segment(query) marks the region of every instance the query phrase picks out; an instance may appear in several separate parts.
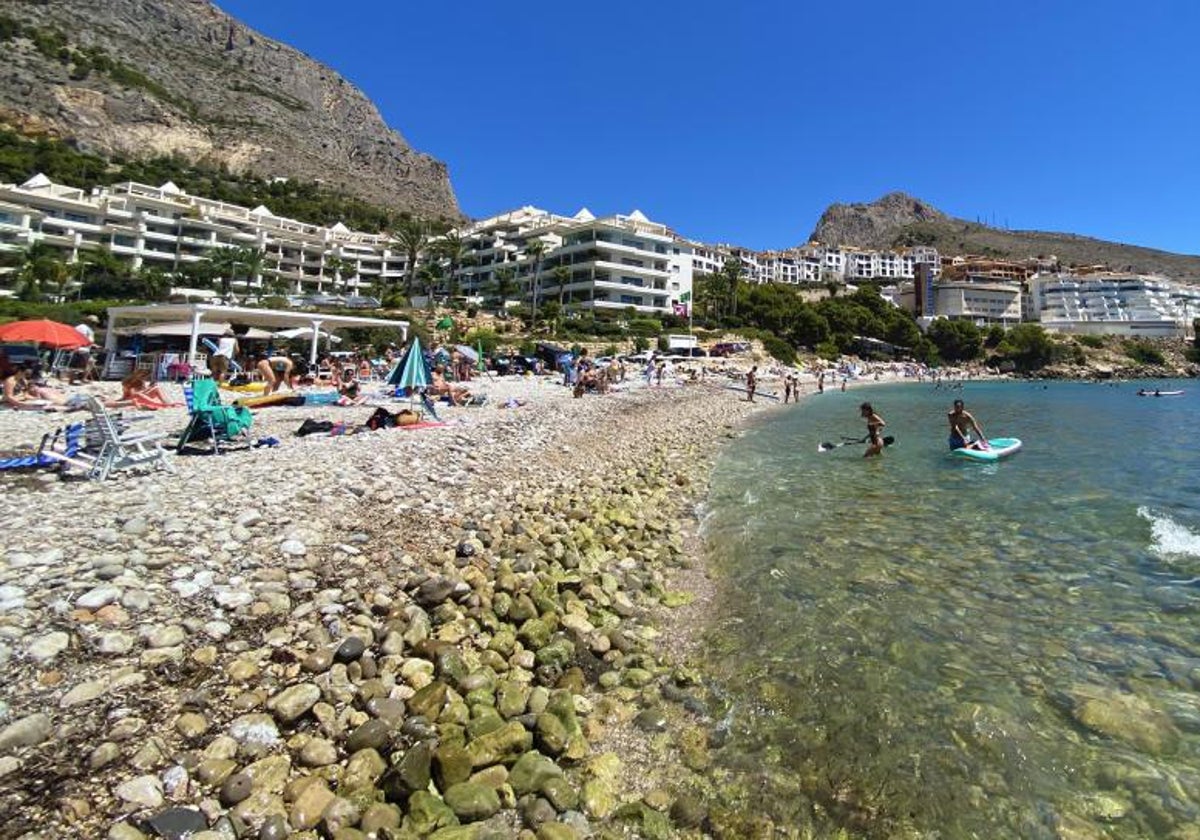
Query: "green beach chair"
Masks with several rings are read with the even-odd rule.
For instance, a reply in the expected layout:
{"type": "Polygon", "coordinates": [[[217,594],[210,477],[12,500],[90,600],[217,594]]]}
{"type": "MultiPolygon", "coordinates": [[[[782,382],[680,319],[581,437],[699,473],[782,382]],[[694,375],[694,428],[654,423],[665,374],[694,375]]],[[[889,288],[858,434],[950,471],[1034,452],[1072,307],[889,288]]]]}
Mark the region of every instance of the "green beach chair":
{"type": "Polygon", "coordinates": [[[211,379],[195,379],[184,391],[190,414],[189,422],[180,437],[176,451],[181,453],[192,443],[203,440],[211,441],[213,453],[221,453],[221,444],[247,439],[253,422],[253,415],[247,407],[222,404],[217,383],[211,379]]]}

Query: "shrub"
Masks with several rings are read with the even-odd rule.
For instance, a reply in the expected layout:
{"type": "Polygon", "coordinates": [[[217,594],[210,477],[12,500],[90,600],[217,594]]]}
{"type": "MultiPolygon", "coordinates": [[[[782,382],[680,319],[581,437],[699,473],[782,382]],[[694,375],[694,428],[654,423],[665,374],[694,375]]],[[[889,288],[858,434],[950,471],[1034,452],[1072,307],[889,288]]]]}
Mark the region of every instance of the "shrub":
{"type": "Polygon", "coordinates": [[[464,337],[463,343],[473,348],[475,348],[482,344],[485,355],[493,354],[500,342],[499,335],[493,330],[484,328],[480,328],[469,331],[464,337]]]}
{"type": "Polygon", "coordinates": [[[839,347],[834,343],[829,341],[825,341],[818,344],[814,349],[817,356],[825,360],[832,361],[836,361],[840,355],[839,347]]]}
{"type": "Polygon", "coordinates": [[[634,337],[633,343],[635,352],[643,352],[649,348],[649,340],[644,336],[638,335],[634,337]]]}
{"type": "Polygon", "coordinates": [[[658,351],[665,352],[670,349],[668,340],[666,335],[659,335],[656,344],[658,351]]]}
{"type": "Polygon", "coordinates": [[[772,357],[787,365],[791,365],[796,362],[797,356],[795,348],[782,339],[772,335],[768,335],[762,339],[764,348],[772,357]]]}
{"type": "Polygon", "coordinates": [[[1104,347],[1106,342],[1103,337],[1092,335],[1081,335],[1076,337],[1077,342],[1082,346],[1094,349],[1098,349],[1104,347]]]}
{"type": "Polygon", "coordinates": [[[1165,364],[1166,360],[1162,352],[1148,343],[1141,341],[1127,341],[1124,346],[1124,351],[1127,356],[1142,365],[1160,365],[1165,364]]]}
{"type": "Polygon", "coordinates": [[[619,354],[619,348],[614,344],[609,344],[604,346],[601,353],[602,356],[611,357],[619,354]]]}

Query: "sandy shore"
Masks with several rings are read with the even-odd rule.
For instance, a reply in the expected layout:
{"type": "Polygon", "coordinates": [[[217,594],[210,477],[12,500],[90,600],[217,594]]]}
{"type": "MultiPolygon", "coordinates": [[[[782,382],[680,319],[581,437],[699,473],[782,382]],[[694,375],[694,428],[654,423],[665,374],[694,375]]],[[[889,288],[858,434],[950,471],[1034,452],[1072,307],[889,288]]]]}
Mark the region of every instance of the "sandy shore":
{"type": "MultiPolygon", "coordinates": [[[[632,384],[620,393],[576,400],[549,380],[478,381],[488,406],[445,410],[446,427],[297,439],[290,434],[308,416],[363,422],[373,408],[279,408],[257,411],[254,435],[279,437],[280,447],[172,459],[178,470],[95,482],[7,476],[0,511],[8,527],[0,562],[0,661],[8,678],[0,704],[0,805],[10,817],[0,837],[153,837],[187,825],[195,838],[315,836],[500,836],[583,837],[608,824],[686,829],[706,819],[685,775],[706,771],[706,750],[680,721],[699,714],[679,661],[703,612],[708,585],[687,526],[719,443],[756,407],[711,384],[655,389],[632,384]],[[680,775],[643,773],[665,750],[687,757],[680,775]],[[528,401],[519,409],[499,408],[511,396],[528,401]]],[[[31,443],[70,415],[0,413],[0,441],[31,443]]],[[[183,411],[152,414],[145,427],[178,430],[183,411]]]]}

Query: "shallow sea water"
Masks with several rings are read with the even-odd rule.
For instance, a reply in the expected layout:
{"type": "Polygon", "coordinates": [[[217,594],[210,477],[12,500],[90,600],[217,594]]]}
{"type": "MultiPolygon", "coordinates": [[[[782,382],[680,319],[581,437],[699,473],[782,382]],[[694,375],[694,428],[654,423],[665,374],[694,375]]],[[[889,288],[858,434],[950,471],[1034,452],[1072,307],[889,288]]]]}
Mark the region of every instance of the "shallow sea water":
{"type": "Polygon", "coordinates": [[[702,529],[715,567],[728,584],[708,638],[707,672],[717,698],[714,759],[727,797],[764,810],[780,825],[824,837],[846,828],[854,835],[885,837],[1166,837],[1200,823],[1200,390],[1185,382],[1182,398],[1138,398],[1137,386],[1056,383],[969,383],[961,393],[917,384],[824,394],[770,415],[727,448],[716,469],[702,529]],[[1019,436],[1023,450],[1000,464],[977,464],[948,456],[945,413],[960,394],[991,437],[1019,436]],[[818,454],[817,443],[864,433],[857,404],[870,400],[898,441],[879,459],[863,460],[861,444],[818,454]]]}

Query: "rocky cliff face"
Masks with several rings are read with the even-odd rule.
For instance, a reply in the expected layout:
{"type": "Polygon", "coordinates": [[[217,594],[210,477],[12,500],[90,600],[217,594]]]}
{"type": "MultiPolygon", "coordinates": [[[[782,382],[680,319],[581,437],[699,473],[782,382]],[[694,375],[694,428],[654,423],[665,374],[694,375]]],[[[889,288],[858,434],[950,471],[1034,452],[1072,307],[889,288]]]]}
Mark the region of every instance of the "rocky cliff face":
{"type": "Polygon", "coordinates": [[[872,249],[917,245],[932,245],[944,255],[974,255],[1017,260],[1055,257],[1060,267],[1103,265],[1113,270],[1162,274],[1184,282],[1200,283],[1200,257],[1173,253],[1066,233],[1001,229],[952,217],[923,202],[902,193],[891,193],[872,203],[831,205],[822,215],[809,239],[832,245],[848,245],[872,249]]]}
{"type": "Polygon", "coordinates": [[[929,205],[902,192],[892,192],[872,203],[834,204],[828,207],[822,215],[809,239],[829,244],[849,245],[862,248],[879,249],[891,247],[896,231],[918,222],[949,219],[946,215],[929,205]]]}
{"type": "Polygon", "coordinates": [[[138,157],[172,153],[266,176],[317,180],[369,201],[426,216],[461,217],[444,163],[411,148],[400,134],[388,127],[371,101],[337,73],[294,49],[251,30],[206,0],[0,0],[0,14],[20,23],[20,34],[4,42],[5,64],[0,92],[0,121],[25,133],[42,133],[74,141],[86,151],[138,157]]]}

